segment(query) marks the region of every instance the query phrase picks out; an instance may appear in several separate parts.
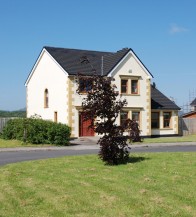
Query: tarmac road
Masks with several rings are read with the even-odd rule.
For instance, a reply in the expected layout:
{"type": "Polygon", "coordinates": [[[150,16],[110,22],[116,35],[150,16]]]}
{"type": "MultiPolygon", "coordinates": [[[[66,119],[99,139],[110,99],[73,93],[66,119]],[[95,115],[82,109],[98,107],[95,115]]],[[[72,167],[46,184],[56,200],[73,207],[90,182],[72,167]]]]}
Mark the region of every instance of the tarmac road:
{"type": "MultiPolygon", "coordinates": [[[[67,156],[76,155],[93,154],[97,154],[99,150],[99,146],[94,143],[92,144],[94,145],[89,145],[87,141],[85,144],[78,145],[74,145],[67,147],[56,147],[34,148],[16,148],[4,149],[0,149],[0,165],[4,165],[12,163],[42,159],[53,158],[67,156]]],[[[131,146],[130,153],[143,152],[196,152],[196,143],[187,143],[175,144],[177,143],[170,144],[166,144],[166,142],[163,146],[163,144],[153,144],[135,145],[131,146]]]]}

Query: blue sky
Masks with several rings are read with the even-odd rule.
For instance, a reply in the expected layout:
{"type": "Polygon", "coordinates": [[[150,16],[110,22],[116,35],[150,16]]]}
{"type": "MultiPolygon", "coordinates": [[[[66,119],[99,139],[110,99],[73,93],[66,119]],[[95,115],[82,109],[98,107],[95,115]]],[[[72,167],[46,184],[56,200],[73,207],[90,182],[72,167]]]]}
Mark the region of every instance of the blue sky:
{"type": "Polygon", "coordinates": [[[180,106],[189,101],[189,92],[196,92],[196,1],[194,0],[84,0],[35,0],[31,1],[23,0],[0,0],[0,110],[13,110],[25,107],[26,103],[26,96],[24,83],[34,64],[43,46],[50,46],[70,48],[109,51],[116,51],[126,47],[132,48],[145,65],[154,76],[153,80],[156,84],[159,90],[169,97],[173,97],[178,105],[180,106]]]}

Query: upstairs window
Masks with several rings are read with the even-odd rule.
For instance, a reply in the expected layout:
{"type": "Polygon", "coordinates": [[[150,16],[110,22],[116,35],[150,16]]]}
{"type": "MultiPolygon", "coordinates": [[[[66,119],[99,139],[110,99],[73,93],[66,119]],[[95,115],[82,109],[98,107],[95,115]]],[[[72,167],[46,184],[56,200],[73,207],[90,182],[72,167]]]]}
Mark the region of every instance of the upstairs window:
{"type": "Polygon", "coordinates": [[[138,80],[131,80],[131,94],[138,94],[138,80]]]}
{"type": "Polygon", "coordinates": [[[128,93],[128,80],[126,79],[122,79],[121,82],[121,93],[128,93]]]}
{"type": "Polygon", "coordinates": [[[171,112],[163,112],[163,127],[166,128],[170,128],[171,126],[171,112]]]}
{"type": "Polygon", "coordinates": [[[49,106],[49,94],[48,89],[45,89],[44,94],[44,108],[48,108],[49,106]]]}
{"type": "Polygon", "coordinates": [[[154,129],[159,129],[160,126],[159,121],[159,112],[152,112],[151,117],[151,128],[154,129]]]}
{"type": "Polygon", "coordinates": [[[79,84],[79,89],[81,93],[86,93],[91,90],[92,90],[92,85],[93,87],[92,82],[93,81],[86,79],[80,79],[79,84]]]}
{"type": "Polygon", "coordinates": [[[134,95],[138,95],[139,93],[139,77],[123,77],[122,75],[121,80],[120,86],[121,92],[121,94],[134,95]]]}

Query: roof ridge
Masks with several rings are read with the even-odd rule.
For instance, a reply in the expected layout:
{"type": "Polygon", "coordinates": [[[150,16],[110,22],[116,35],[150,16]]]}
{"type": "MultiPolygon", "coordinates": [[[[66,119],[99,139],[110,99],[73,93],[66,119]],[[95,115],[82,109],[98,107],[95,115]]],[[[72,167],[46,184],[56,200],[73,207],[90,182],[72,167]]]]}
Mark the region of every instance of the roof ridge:
{"type": "Polygon", "coordinates": [[[117,52],[114,52],[104,51],[90,50],[84,49],[70,48],[59,47],[47,46],[42,47],[46,49],[48,48],[51,49],[57,49],[66,50],[81,51],[93,52],[100,53],[104,53],[113,54],[117,52]]]}

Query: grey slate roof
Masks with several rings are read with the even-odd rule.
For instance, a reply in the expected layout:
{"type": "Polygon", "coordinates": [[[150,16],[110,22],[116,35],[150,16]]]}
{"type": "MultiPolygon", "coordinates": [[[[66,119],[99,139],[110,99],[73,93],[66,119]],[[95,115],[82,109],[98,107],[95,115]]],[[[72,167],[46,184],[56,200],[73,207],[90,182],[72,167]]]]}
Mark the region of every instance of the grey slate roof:
{"type": "MultiPolygon", "coordinates": [[[[82,73],[86,75],[88,75],[92,74],[92,68],[95,70],[97,74],[102,75],[108,75],[113,68],[118,64],[129,51],[131,51],[136,55],[133,51],[133,50],[129,48],[125,48],[116,52],[111,52],[93,51],[85,50],[73,49],[61,48],[51,47],[45,46],[47,47],[44,47],[50,54],[61,66],[69,75],[77,75],[78,73],[82,73]],[[81,64],[81,61],[84,59],[81,57],[87,57],[90,64],[81,64]]],[[[152,75],[142,62],[141,62],[148,72],[152,75]]]]}
{"type": "Polygon", "coordinates": [[[192,106],[196,106],[196,97],[191,103],[190,105],[192,106]]]}
{"type": "Polygon", "coordinates": [[[168,98],[155,87],[151,86],[151,109],[155,109],[168,110],[180,110],[180,109],[173,101],[168,98]]]}
{"type": "MultiPolygon", "coordinates": [[[[153,76],[137,56],[131,48],[125,48],[116,52],[93,51],[87,50],[74,49],[62,48],[51,47],[45,46],[45,48],[50,54],[66,72],[70,75],[77,75],[78,73],[82,73],[86,75],[89,75],[93,73],[93,69],[97,71],[95,72],[100,75],[108,75],[111,71],[123,58],[130,51],[132,51],[136,57],[140,60],[141,63],[146,69],[153,78],[153,76]],[[91,64],[85,64],[85,60],[86,59],[82,57],[86,57],[91,64]],[[84,63],[81,65],[82,60],[84,63]]],[[[151,87],[151,109],[166,109],[179,110],[180,108],[173,102],[160,92],[158,89],[151,87]]]]}

